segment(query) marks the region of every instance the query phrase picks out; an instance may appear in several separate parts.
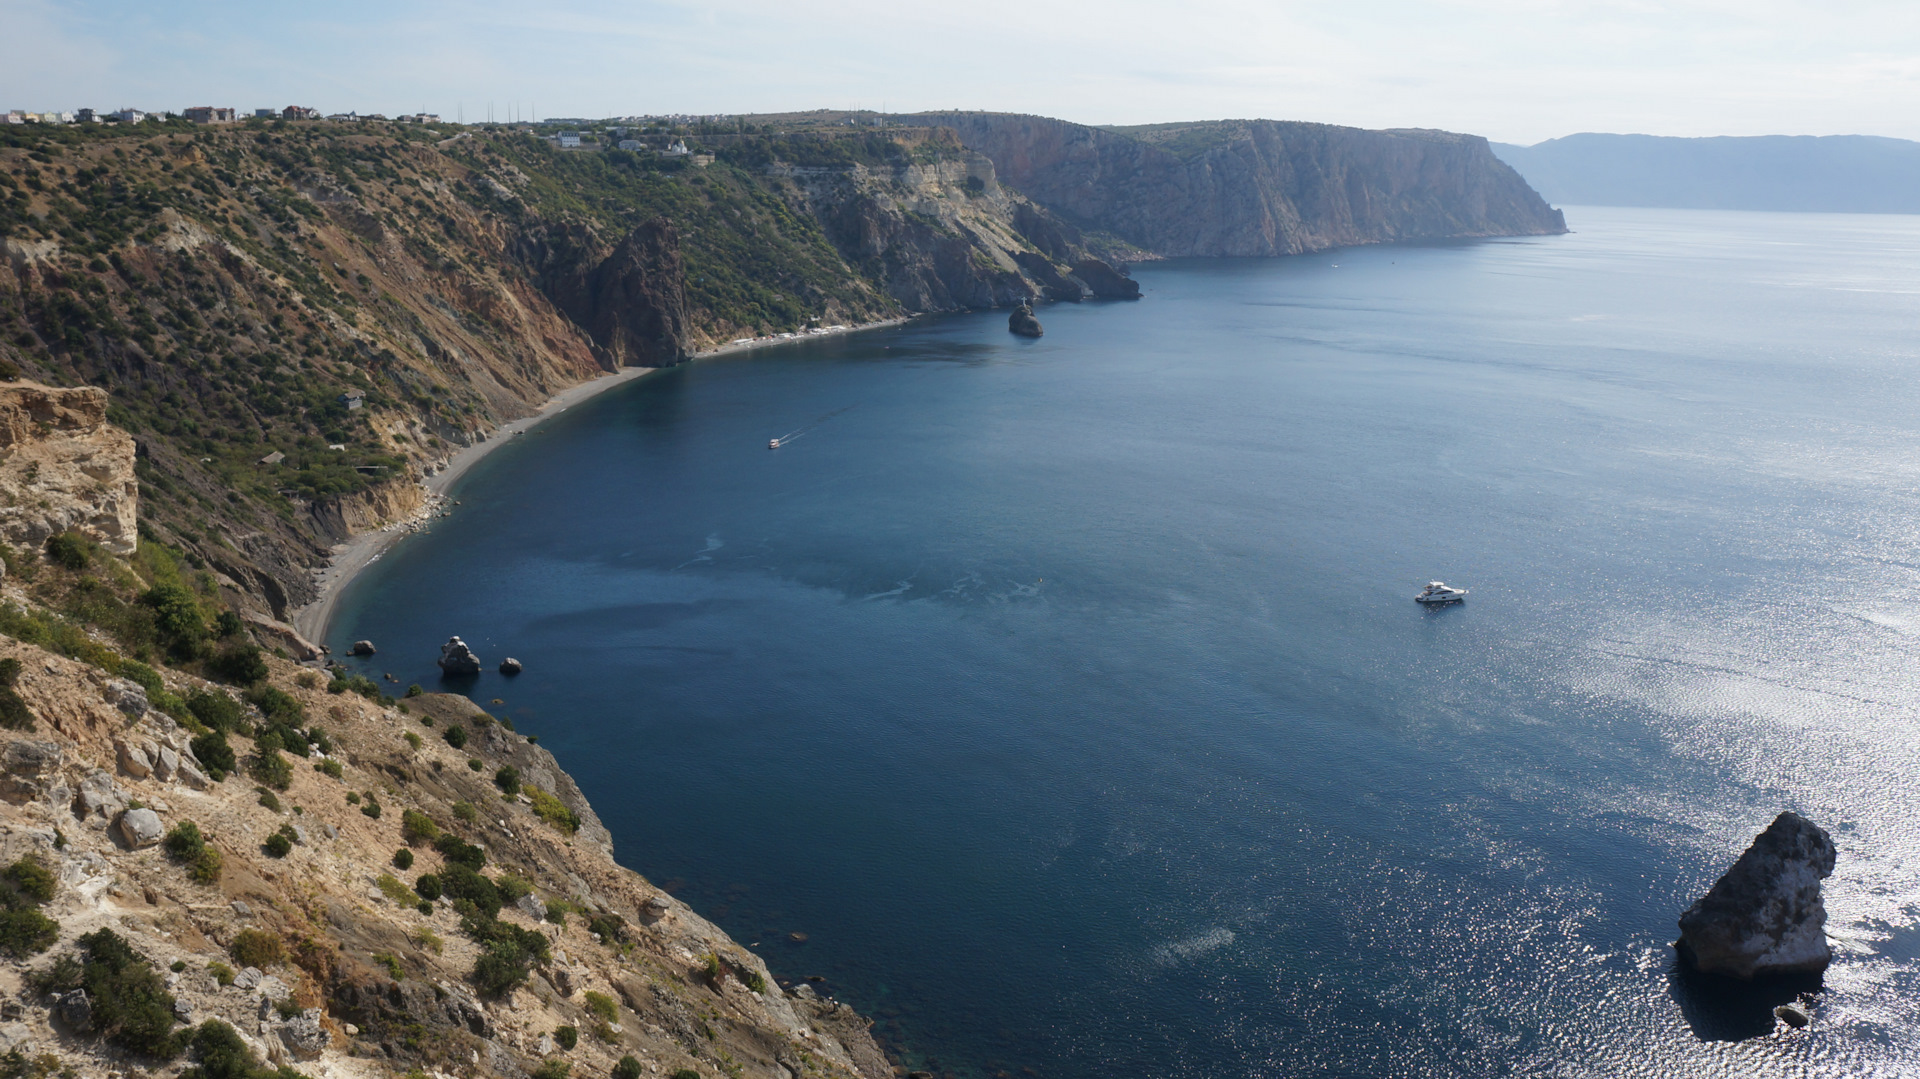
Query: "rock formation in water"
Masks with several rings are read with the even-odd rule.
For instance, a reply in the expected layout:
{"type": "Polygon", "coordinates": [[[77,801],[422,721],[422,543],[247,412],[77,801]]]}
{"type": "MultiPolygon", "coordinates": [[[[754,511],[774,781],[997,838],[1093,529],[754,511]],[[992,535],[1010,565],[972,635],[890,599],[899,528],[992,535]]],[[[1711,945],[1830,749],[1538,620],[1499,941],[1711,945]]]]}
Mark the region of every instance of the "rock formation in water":
{"type": "Polygon", "coordinates": [[[1023,303],[1014,309],[1009,318],[1009,330],[1016,335],[1039,338],[1044,332],[1030,305],[1023,303]]]}
{"type": "Polygon", "coordinates": [[[987,113],[932,113],[902,118],[907,122],[951,127],[962,142],[992,158],[1004,183],[1077,225],[1104,232],[1164,256],[1271,256],[1361,244],[1437,238],[1546,234],[1566,232],[1563,216],[1544,202],[1512,169],[1493,156],[1485,138],[1432,130],[1373,131],[1319,124],[1260,120],[1097,128],[1034,116],[987,113]]]}
{"type": "Polygon", "coordinates": [[[444,674],[454,676],[479,674],[481,669],[480,661],[467,644],[457,635],[447,641],[437,662],[444,674]]]}
{"type": "Polygon", "coordinates": [[[1833,955],[1823,930],[1826,920],[1820,881],[1833,873],[1837,854],[1828,833],[1794,812],[1782,812],[1722,877],[1679,918],[1681,937],[1675,946],[1697,970],[1748,979],[1761,975],[1823,972],[1833,955]]]}
{"type": "Polygon", "coordinates": [[[15,545],[36,549],[49,537],[72,529],[87,535],[115,554],[130,555],[137,546],[136,519],[139,489],[135,474],[136,445],[131,435],[106,422],[107,392],[94,387],[56,388],[28,383],[0,384],[0,537],[15,545]]]}
{"type": "Polygon", "coordinates": [[[1073,275],[1085,284],[1092,295],[1102,299],[1138,300],[1141,294],[1139,284],[1104,261],[1091,257],[1085,257],[1073,266],[1073,275]]]}

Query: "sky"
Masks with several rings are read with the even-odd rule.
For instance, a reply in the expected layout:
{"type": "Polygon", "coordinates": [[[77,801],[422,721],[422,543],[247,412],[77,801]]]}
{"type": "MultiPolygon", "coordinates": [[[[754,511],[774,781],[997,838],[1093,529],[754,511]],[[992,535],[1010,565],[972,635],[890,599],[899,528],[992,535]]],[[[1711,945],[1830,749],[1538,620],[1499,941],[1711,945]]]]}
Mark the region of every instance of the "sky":
{"type": "Polygon", "coordinates": [[[1200,0],[925,3],[914,0],[562,0],[547,3],[425,0],[217,3],[194,0],[0,0],[0,107],[29,109],[314,106],[326,112],[437,112],[447,119],[562,117],[861,108],[896,111],[961,108],[1037,113],[1097,125],[1254,116],[1379,127],[1440,127],[1522,144],[1587,130],[1672,135],[1871,134],[1920,139],[1920,1],[1624,0],[1200,0]]]}

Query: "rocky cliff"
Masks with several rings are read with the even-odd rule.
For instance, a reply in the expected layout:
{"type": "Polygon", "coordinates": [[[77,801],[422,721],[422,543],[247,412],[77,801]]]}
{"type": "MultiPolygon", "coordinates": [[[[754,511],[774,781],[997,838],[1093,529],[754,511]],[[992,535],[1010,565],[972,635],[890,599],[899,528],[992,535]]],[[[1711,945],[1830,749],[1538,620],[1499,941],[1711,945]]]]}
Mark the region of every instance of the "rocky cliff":
{"type": "Polygon", "coordinates": [[[246,696],[270,704],[272,718],[229,689],[175,672],[142,670],[145,686],[87,664],[0,637],[0,660],[21,665],[4,695],[18,702],[0,733],[0,866],[9,884],[1,889],[0,949],[19,960],[0,970],[0,1048],[83,1075],[144,1074],[225,1051],[291,1068],[286,1074],[365,1079],[421,1074],[526,1078],[530,1073],[606,1077],[627,1057],[631,1075],[795,1079],[892,1079],[860,1016],[802,985],[783,989],[758,958],[688,908],[615,862],[606,832],[553,758],[461,698],[426,695],[401,708],[322,689],[314,674],[280,662],[246,696]],[[113,956],[117,973],[59,968],[63,956],[113,956]]]}
{"type": "Polygon", "coordinates": [[[0,539],[36,550],[49,537],[70,530],[82,532],[117,555],[132,554],[137,544],[136,518],[139,492],[135,474],[135,444],[132,436],[106,422],[107,393],[93,386],[66,389],[17,382],[0,384],[0,539]]]}
{"type": "Polygon", "coordinates": [[[1565,221],[1478,137],[1428,130],[1371,131],[1317,124],[1255,120],[1105,129],[1034,116],[987,113],[930,113],[900,118],[906,122],[952,128],[966,145],[992,158],[1004,183],[1083,228],[1103,230],[1164,256],[1273,256],[1360,244],[1444,238],[1564,233],[1565,221]]]}

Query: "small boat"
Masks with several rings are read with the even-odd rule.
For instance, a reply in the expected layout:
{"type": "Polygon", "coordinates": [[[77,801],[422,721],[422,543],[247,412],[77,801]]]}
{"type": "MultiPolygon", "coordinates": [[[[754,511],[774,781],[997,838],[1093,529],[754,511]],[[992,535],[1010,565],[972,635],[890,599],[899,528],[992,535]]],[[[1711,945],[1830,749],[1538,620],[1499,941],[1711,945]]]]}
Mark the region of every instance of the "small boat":
{"type": "Polygon", "coordinates": [[[1469,590],[1451,587],[1440,581],[1430,581],[1422,591],[1414,597],[1417,602],[1424,604],[1444,604],[1462,601],[1469,594],[1469,590]]]}
{"type": "Polygon", "coordinates": [[[769,449],[779,449],[780,441],[777,437],[769,441],[769,449]]]}

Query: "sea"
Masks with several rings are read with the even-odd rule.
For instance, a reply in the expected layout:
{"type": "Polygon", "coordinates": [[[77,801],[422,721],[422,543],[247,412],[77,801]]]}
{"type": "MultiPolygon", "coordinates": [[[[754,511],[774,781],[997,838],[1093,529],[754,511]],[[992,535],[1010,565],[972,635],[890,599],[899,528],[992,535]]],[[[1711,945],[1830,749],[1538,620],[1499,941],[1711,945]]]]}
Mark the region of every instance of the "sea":
{"type": "Polygon", "coordinates": [[[460,480],[453,510],[351,584],[327,642],[375,641],[378,656],[344,661],[369,677],[465,692],[555,753],[612,831],[620,860],[712,918],[790,983],[804,980],[863,1011],[901,1065],[961,1079],[1550,1076],[1661,1078],[1920,1075],[1920,218],[1571,207],[1568,236],[1370,247],[1281,259],[1168,261],[1134,266],[1141,301],[1043,306],[1040,340],[1010,336],[1004,310],[952,315],[701,361],[646,376],[514,439],[460,480]],[[1721,984],[1675,967],[1676,918],[1783,809],[1827,828],[1840,852],[1824,893],[1837,957],[1822,981],[1786,986],[1721,984]],[[434,660],[457,633],[490,665],[478,681],[442,684],[434,660]],[[1471,590],[1463,604],[1428,610],[1412,598],[1431,579],[1471,590]],[[1799,996],[1814,1018],[1805,1031],[1775,1024],[1771,1006],[1799,996]]]}

